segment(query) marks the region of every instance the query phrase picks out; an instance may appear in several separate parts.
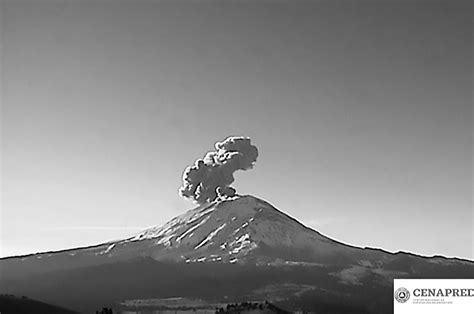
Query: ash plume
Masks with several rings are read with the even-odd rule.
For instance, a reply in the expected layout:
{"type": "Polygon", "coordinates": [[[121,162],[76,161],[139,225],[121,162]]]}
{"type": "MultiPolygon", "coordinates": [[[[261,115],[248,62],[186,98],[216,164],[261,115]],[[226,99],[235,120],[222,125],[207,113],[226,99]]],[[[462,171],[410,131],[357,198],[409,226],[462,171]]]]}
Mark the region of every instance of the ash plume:
{"type": "Polygon", "coordinates": [[[194,165],[187,167],[183,174],[183,183],[179,190],[179,194],[200,204],[212,201],[219,197],[229,197],[235,195],[236,191],[230,186],[235,180],[233,175],[236,170],[247,170],[252,168],[258,156],[258,151],[257,147],[251,144],[250,138],[244,137],[228,137],[224,141],[215,143],[215,151],[207,152],[203,158],[195,161],[194,165]]]}

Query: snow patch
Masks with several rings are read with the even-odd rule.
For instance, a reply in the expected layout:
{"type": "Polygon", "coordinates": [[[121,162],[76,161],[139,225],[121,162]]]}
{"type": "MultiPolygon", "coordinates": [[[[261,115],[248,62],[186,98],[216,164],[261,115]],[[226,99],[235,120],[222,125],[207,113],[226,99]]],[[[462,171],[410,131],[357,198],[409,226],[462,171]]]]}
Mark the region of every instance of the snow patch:
{"type": "Polygon", "coordinates": [[[237,246],[232,249],[229,253],[230,254],[237,254],[244,249],[252,250],[253,249],[257,247],[258,246],[254,243],[250,241],[250,236],[248,233],[243,235],[236,240],[230,243],[230,247],[237,245],[237,246]]]}
{"type": "Polygon", "coordinates": [[[244,243],[246,241],[250,238],[249,234],[245,234],[235,241],[235,243],[244,243]]]}
{"type": "Polygon", "coordinates": [[[190,228],[179,236],[177,239],[177,242],[179,242],[185,237],[189,234],[190,234],[196,229],[204,224],[209,220],[210,216],[208,216],[204,218],[204,219],[194,226],[190,228]]]}
{"type": "Polygon", "coordinates": [[[218,256],[218,257],[212,259],[211,261],[222,261],[222,257],[218,256]]]}
{"type": "Polygon", "coordinates": [[[201,243],[197,245],[194,249],[197,249],[201,247],[207,243],[220,231],[228,224],[224,223],[216,229],[210,233],[209,234],[201,243]]]}
{"type": "Polygon", "coordinates": [[[162,244],[166,247],[172,246],[171,245],[171,239],[175,237],[175,235],[173,234],[169,235],[168,235],[162,238],[156,242],[157,245],[161,245],[162,244]]]}
{"type": "Polygon", "coordinates": [[[186,223],[188,224],[192,223],[197,220],[203,216],[207,214],[209,214],[215,210],[215,206],[211,206],[211,207],[205,209],[193,215],[186,223]]]}
{"type": "Polygon", "coordinates": [[[99,253],[102,255],[103,254],[107,254],[115,247],[115,243],[110,245],[109,245],[106,250],[105,250],[99,253]]]}

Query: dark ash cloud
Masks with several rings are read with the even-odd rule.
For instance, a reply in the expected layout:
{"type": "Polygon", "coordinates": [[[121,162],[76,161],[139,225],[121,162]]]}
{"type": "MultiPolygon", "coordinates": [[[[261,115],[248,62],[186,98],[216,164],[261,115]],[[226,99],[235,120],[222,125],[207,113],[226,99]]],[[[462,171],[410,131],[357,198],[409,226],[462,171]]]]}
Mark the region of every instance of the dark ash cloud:
{"type": "Polygon", "coordinates": [[[226,197],[235,195],[236,191],[230,185],[235,181],[233,173],[238,170],[247,170],[252,168],[258,156],[258,151],[257,147],[251,144],[250,138],[244,137],[229,137],[223,141],[215,144],[215,151],[208,152],[202,159],[196,160],[194,165],[187,167],[183,175],[183,184],[179,190],[179,194],[200,204],[213,201],[218,197],[226,197]]]}

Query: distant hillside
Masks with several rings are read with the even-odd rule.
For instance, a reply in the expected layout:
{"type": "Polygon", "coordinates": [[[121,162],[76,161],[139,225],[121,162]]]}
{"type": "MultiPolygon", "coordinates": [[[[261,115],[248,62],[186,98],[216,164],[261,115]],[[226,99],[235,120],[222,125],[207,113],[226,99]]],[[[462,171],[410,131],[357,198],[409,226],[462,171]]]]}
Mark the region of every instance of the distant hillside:
{"type": "Polygon", "coordinates": [[[24,297],[19,297],[12,295],[0,295],[0,313],[5,314],[28,314],[32,313],[37,314],[68,314],[77,313],[77,312],[34,300],[24,297]]]}

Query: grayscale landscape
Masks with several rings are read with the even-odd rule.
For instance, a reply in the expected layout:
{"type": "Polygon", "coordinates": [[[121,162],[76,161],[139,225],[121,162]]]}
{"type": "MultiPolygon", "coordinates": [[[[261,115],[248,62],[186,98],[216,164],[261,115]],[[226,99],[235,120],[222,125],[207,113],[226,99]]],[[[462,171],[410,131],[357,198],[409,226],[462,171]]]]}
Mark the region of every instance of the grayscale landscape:
{"type": "Polygon", "coordinates": [[[268,301],[282,309],[292,312],[303,311],[321,313],[391,313],[393,278],[472,278],[474,271],[474,261],[437,256],[425,257],[403,252],[391,253],[379,249],[354,247],[333,240],[305,226],[265,201],[250,195],[235,195],[229,198],[207,203],[190,210],[161,226],[148,229],[132,237],[95,246],[55,252],[51,252],[1,259],[0,264],[2,272],[2,292],[17,295],[25,295],[86,313],[107,305],[123,313],[171,313],[177,310],[208,313],[232,303],[268,301]]]}
{"type": "Polygon", "coordinates": [[[461,0],[0,0],[0,314],[97,314],[248,313],[393,314],[396,307],[416,301],[408,286],[394,287],[394,279],[474,279],[472,48],[473,1],[461,0]]]}

